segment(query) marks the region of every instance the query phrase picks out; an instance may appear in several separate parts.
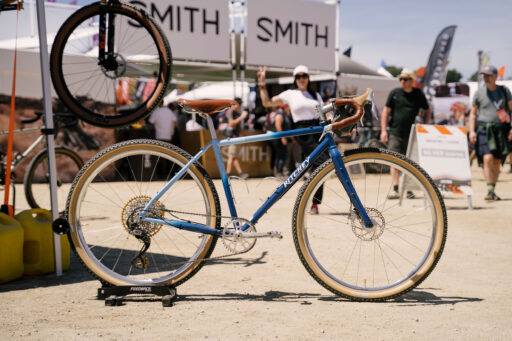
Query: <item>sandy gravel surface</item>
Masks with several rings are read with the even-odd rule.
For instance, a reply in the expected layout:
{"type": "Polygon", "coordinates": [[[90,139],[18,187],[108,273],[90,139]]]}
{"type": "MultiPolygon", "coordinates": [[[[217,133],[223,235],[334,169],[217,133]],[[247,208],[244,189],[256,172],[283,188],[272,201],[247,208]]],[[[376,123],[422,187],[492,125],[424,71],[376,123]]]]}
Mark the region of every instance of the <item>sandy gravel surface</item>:
{"type": "MultiPolygon", "coordinates": [[[[70,269],[61,277],[54,276],[26,277],[0,286],[0,340],[134,339],[163,340],[340,340],[394,340],[398,339],[439,340],[512,340],[512,298],[508,291],[512,283],[512,174],[504,172],[496,190],[503,200],[490,203],[482,200],[486,190],[481,169],[473,165],[474,211],[466,210],[466,198],[446,199],[449,220],[448,238],[444,253],[436,269],[418,288],[399,299],[382,303],[354,303],[334,296],[319,285],[308,275],[298,259],[291,236],[291,213],[298,187],[286,195],[257,226],[259,230],[277,230],[283,232],[283,240],[260,240],[250,253],[212,262],[190,280],[178,288],[179,299],[173,307],[165,309],[157,298],[132,298],[121,307],[108,307],[95,297],[100,283],[87,273],[73,256],[70,269]]],[[[241,204],[253,203],[269,194],[273,184],[252,178],[248,182],[249,194],[242,184],[234,184],[241,204]]],[[[20,196],[19,209],[25,204],[20,196]]]]}

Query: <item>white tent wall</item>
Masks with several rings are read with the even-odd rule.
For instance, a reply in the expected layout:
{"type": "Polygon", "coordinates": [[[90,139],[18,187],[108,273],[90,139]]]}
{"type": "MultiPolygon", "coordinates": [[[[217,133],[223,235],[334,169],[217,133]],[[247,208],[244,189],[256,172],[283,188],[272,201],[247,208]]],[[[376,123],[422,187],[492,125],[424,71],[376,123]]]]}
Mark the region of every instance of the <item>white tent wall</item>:
{"type": "MultiPolygon", "coordinates": [[[[42,98],[42,92],[41,73],[39,52],[25,51],[18,51],[17,56],[16,97],[34,98],[38,99],[42,98]]],[[[0,49],[0,95],[10,95],[12,90],[14,55],[14,50],[8,49],[0,49]]],[[[53,97],[57,96],[52,85],[51,89],[53,97]]]]}
{"type": "Polygon", "coordinates": [[[175,89],[164,98],[164,105],[176,101],[179,97],[188,100],[215,99],[232,99],[236,97],[242,97],[242,106],[247,106],[250,88],[249,82],[236,82],[235,87],[231,81],[225,82],[207,82],[192,90],[179,95],[175,89]]]}

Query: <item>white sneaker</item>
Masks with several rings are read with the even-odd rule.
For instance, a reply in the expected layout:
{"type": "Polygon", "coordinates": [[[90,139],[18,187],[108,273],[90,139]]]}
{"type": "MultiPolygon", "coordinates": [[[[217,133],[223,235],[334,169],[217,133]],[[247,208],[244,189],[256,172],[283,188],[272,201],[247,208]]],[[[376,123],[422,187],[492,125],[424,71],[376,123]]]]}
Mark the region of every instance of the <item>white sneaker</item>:
{"type": "Polygon", "coordinates": [[[399,195],[398,191],[393,190],[393,191],[388,194],[387,199],[399,199],[399,195]]]}

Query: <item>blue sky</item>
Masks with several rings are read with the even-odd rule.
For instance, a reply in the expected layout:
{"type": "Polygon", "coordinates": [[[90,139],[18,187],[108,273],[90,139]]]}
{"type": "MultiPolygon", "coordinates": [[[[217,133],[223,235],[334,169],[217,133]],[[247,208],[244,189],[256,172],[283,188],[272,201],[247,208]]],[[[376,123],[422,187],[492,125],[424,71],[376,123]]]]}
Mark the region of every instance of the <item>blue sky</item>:
{"type": "Polygon", "coordinates": [[[482,50],[490,55],[489,63],[498,67],[506,65],[505,78],[512,77],[512,0],[386,0],[341,0],[340,41],[342,51],[352,45],[352,59],[372,69],[378,68],[383,58],[388,65],[407,67],[414,69],[426,65],[431,49],[438,34],[446,26],[457,25],[451,52],[449,68],[454,68],[463,74],[464,81],[477,69],[477,51],[482,50]]]}

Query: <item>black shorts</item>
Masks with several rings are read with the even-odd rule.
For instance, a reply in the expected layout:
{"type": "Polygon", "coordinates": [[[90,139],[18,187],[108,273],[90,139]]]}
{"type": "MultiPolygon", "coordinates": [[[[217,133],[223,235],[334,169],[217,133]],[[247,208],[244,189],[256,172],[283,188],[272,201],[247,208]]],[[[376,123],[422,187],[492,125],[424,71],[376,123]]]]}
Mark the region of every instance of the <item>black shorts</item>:
{"type": "Polygon", "coordinates": [[[393,135],[389,135],[389,140],[387,146],[388,149],[395,152],[399,153],[403,155],[406,155],[408,142],[408,139],[407,139],[393,135]]]}

